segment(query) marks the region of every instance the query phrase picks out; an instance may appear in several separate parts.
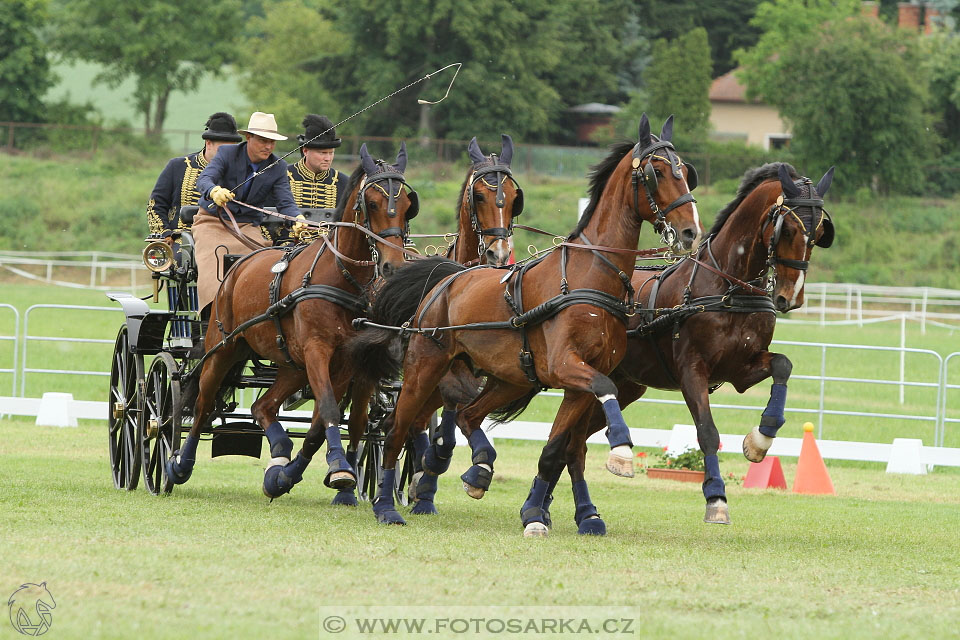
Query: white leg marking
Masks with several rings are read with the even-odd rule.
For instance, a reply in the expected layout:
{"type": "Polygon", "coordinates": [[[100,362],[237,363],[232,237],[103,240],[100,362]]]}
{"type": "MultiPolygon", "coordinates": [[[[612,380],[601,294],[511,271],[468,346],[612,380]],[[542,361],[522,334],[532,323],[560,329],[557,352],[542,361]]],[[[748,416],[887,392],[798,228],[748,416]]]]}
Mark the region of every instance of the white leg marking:
{"type": "Polygon", "coordinates": [[[610,400],[616,400],[616,396],[613,394],[609,394],[602,396],[598,396],[598,399],[601,403],[602,404],[610,400]]]}
{"type": "Polygon", "coordinates": [[[269,468],[280,465],[285,465],[290,463],[290,459],[285,457],[275,457],[270,460],[267,468],[269,468]]]}

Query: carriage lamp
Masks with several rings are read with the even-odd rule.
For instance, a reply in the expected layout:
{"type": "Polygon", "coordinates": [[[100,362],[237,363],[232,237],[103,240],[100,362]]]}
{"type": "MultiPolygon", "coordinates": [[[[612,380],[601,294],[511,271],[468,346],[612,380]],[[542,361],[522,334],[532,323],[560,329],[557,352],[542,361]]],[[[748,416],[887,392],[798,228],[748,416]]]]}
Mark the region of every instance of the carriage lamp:
{"type": "Polygon", "coordinates": [[[169,269],[173,262],[173,253],[172,248],[162,241],[155,241],[148,244],[144,250],[142,255],[143,261],[147,268],[155,273],[161,272],[169,269]]]}

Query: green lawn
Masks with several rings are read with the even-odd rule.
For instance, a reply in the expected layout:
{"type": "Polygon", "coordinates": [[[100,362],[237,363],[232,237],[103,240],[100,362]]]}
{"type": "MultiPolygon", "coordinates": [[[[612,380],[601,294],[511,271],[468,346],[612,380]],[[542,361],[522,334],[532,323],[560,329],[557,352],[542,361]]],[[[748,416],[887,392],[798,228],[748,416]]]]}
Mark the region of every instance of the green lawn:
{"type": "MultiPolygon", "coordinates": [[[[27,422],[5,421],[0,446],[0,585],[45,582],[57,601],[50,638],[318,637],[318,608],[333,605],[412,605],[407,616],[439,611],[455,617],[464,605],[619,605],[637,619],[644,636],[686,638],[802,637],[817,638],[921,638],[953,636],[960,621],[960,567],[955,536],[960,527],[960,474],[938,473],[922,477],[889,475],[878,469],[828,464],[838,496],[820,497],[728,487],[733,526],[704,525],[702,497],[696,485],[638,478],[618,479],[603,471],[604,448],[590,448],[586,473],[593,497],[610,530],[605,539],[577,537],[568,482],[563,479],[552,510],[556,527],[547,540],[523,540],[518,516],[540,449],[536,443],[499,442],[495,481],[481,504],[466,497],[452,472],[440,480],[439,517],[411,518],[405,529],[377,526],[367,504],[356,509],[330,506],[331,492],[321,486],[322,468],[312,468],[294,492],[271,503],[259,491],[265,459],[225,458],[210,461],[204,443],[193,480],[165,498],[113,490],[108,470],[105,425],[69,429],[39,428],[27,422]]],[[[723,455],[722,470],[742,475],[747,468],[742,456],[723,455]]],[[[468,464],[466,451],[457,451],[451,470],[459,474],[468,464]]],[[[795,465],[784,463],[788,484],[792,483],[795,465]]]]}

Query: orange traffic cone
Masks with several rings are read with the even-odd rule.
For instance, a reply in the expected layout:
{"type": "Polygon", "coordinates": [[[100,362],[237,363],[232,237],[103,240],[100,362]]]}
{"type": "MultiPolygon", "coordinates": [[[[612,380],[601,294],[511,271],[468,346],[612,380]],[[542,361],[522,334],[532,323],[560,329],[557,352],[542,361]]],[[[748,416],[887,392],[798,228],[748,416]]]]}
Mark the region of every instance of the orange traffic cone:
{"type": "Polygon", "coordinates": [[[787,490],[787,486],[779,458],[775,456],[767,456],[759,463],[751,463],[748,472],[745,477],[743,483],[743,488],[778,489],[787,490]]]}
{"type": "Polygon", "coordinates": [[[793,488],[793,492],[805,494],[827,494],[834,495],[835,491],[828,472],[818,448],[813,433],[814,425],[808,422],[803,425],[804,435],[793,488]]]}

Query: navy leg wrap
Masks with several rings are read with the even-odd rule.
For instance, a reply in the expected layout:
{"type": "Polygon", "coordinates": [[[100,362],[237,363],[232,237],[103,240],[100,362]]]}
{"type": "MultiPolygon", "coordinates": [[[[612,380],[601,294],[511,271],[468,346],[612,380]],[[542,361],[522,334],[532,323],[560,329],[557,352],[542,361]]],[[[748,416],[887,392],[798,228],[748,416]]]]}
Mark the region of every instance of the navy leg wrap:
{"type": "Polygon", "coordinates": [[[573,491],[576,508],[575,515],[575,520],[578,525],[578,533],[588,535],[605,535],[606,531],[604,522],[598,517],[598,513],[596,508],[591,501],[585,480],[580,480],[573,483],[573,491]]]}
{"type": "Polygon", "coordinates": [[[473,454],[472,459],[473,465],[465,473],[461,475],[461,479],[470,486],[485,490],[489,488],[493,473],[492,469],[496,456],[496,452],[490,443],[482,429],[477,429],[469,436],[469,441],[473,454]],[[490,469],[479,466],[481,464],[489,465],[490,469]]]}
{"type": "Polygon", "coordinates": [[[404,520],[396,510],[393,495],[396,469],[384,469],[379,487],[378,492],[372,503],[372,507],[375,515],[378,521],[383,524],[405,524],[404,520]]]}
{"type": "Polygon", "coordinates": [[[705,476],[702,488],[705,499],[709,501],[714,498],[722,498],[726,502],[725,489],[725,485],[721,475],[719,467],[718,457],[715,453],[714,455],[705,456],[704,460],[705,466],[705,476]]]}
{"type": "Polygon", "coordinates": [[[188,435],[178,452],[175,452],[173,456],[165,462],[167,474],[174,484],[183,484],[190,478],[196,461],[196,453],[199,439],[188,435]]]}
{"type": "Polygon", "coordinates": [[[606,434],[610,448],[622,445],[634,446],[633,445],[628,428],[623,418],[621,410],[616,398],[610,398],[602,403],[602,407],[606,416],[608,427],[606,434]]]}
{"type": "Polygon", "coordinates": [[[264,493],[271,498],[276,498],[289,492],[295,484],[301,481],[304,471],[312,460],[305,457],[302,450],[292,462],[282,466],[278,465],[268,468],[265,474],[263,484],[264,493]]]}
{"type": "Polygon", "coordinates": [[[356,486],[356,472],[353,466],[347,460],[341,442],[339,425],[333,425],[325,428],[325,435],[327,442],[327,449],[326,460],[329,466],[324,481],[325,486],[336,488],[339,490],[352,489],[356,486]],[[335,484],[330,483],[332,475],[339,472],[346,472],[352,475],[352,481],[348,479],[338,479],[335,484]]]}
{"type": "Polygon", "coordinates": [[[425,471],[438,475],[447,471],[456,443],[455,435],[457,410],[444,410],[441,415],[440,432],[434,444],[427,448],[422,457],[422,463],[425,471]]]}
{"type": "MultiPolygon", "coordinates": [[[[335,505],[354,506],[358,505],[354,490],[350,489],[339,490],[337,494],[332,501],[331,504],[335,505]]],[[[349,451],[349,449],[345,455],[347,462],[352,468],[356,469],[356,460],[357,454],[356,450],[349,451]]]]}
{"type": "Polygon", "coordinates": [[[544,514],[543,506],[549,487],[549,483],[538,476],[536,476],[533,481],[530,491],[526,500],[523,504],[520,511],[521,520],[524,527],[533,522],[540,522],[548,526],[544,514]]]}
{"type": "Polygon", "coordinates": [[[762,434],[772,438],[777,436],[777,431],[785,422],[784,412],[787,393],[787,385],[774,382],[771,386],[771,394],[767,405],[761,416],[759,430],[762,434]]]}
{"type": "Polygon", "coordinates": [[[266,430],[266,436],[270,445],[270,454],[272,458],[276,458],[281,457],[291,459],[294,445],[292,440],[279,422],[272,422],[266,430]]]}
{"type": "Polygon", "coordinates": [[[544,522],[548,528],[552,527],[552,522],[549,510],[554,498],[553,493],[558,483],[559,479],[562,474],[562,468],[551,481],[548,486],[547,493],[543,502],[544,522]]]}
{"type": "MultiPolygon", "coordinates": [[[[415,502],[411,512],[418,515],[437,514],[434,499],[437,489],[437,476],[425,473],[420,473],[415,489],[415,502]]],[[[418,434],[414,440],[414,452],[415,460],[421,460],[424,454],[430,445],[428,433],[424,431],[418,434]]]]}

